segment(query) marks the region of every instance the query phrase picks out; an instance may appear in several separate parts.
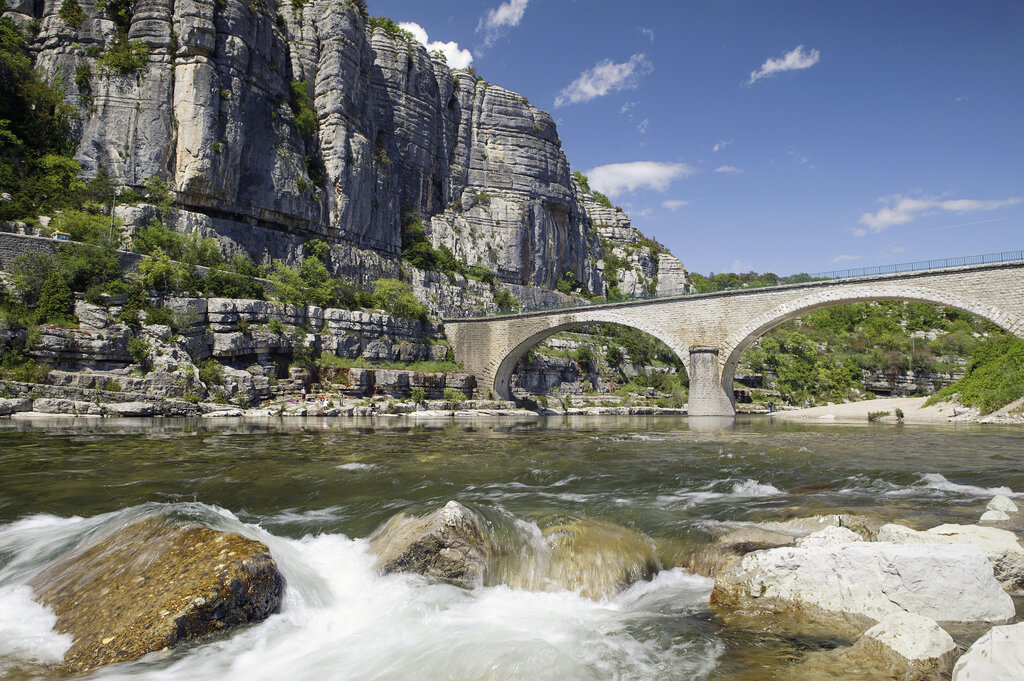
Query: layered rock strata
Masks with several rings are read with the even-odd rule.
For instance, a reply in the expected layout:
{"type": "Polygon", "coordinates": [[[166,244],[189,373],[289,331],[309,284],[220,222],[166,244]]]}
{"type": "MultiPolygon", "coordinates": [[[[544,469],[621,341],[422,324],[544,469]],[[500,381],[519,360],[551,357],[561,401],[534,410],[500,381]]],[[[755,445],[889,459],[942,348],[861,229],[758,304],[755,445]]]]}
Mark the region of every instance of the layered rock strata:
{"type": "MultiPolygon", "coordinates": [[[[266,263],[275,257],[295,262],[306,239],[318,237],[341,249],[336,269],[394,268],[400,250],[403,215],[420,214],[434,246],[446,245],[469,265],[484,264],[503,282],[551,288],[569,272],[592,293],[604,294],[601,237],[630,249],[619,289],[628,294],[654,289],[660,263],[648,247],[633,248],[636,237],[623,213],[601,208],[573,182],[552,117],[529,104],[526,98],[465,71],[453,71],[416,42],[373,28],[362,0],[317,0],[293,5],[235,0],[140,0],[132,5],[127,25],[114,22],[111,6],[80,0],[84,18],[73,27],[59,17],[60,3],[34,4],[23,0],[4,13],[36,33],[30,42],[39,68],[63,81],[68,101],[76,110],[77,158],[90,177],[103,168],[120,184],[140,189],[151,176],[163,178],[173,191],[176,207],[172,219],[178,229],[217,237],[227,251],[241,250],[266,263]],[[138,68],[109,57],[129,44],[144,55],[138,68]]],[[[666,265],[678,280],[678,261],[666,265]]]]}

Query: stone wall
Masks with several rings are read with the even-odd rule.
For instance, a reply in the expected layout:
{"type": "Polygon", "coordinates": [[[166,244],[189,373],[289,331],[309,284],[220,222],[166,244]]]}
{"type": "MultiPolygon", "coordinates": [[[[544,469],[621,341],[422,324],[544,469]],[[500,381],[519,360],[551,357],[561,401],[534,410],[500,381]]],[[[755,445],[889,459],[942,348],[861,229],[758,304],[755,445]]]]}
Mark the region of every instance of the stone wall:
{"type": "MultiPolygon", "coordinates": [[[[41,253],[46,255],[55,256],[61,244],[66,243],[52,238],[0,231],[0,270],[10,271],[13,264],[16,259],[29,253],[41,253]]],[[[133,271],[137,268],[138,264],[145,256],[134,253],[120,251],[118,255],[123,269],[133,271]]]]}

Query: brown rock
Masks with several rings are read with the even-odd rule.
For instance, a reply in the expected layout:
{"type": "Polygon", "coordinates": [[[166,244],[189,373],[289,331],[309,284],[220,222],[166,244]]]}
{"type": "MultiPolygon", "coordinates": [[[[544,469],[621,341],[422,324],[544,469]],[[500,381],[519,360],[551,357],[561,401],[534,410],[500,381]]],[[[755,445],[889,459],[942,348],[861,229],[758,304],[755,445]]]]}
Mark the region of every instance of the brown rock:
{"type": "Polygon", "coordinates": [[[492,553],[490,538],[483,520],[476,514],[457,502],[449,501],[444,507],[422,518],[398,514],[371,538],[370,548],[378,557],[377,564],[383,573],[406,572],[421,574],[441,581],[468,588],[483,584],[492,553]]]}
{"type": "Polygon", "coordinates": [[[125,661],[240,624],[261,621],[279,609],[285,582],[266,546],[241,536],[164,518],[150,518],[116,529],[72,551],[39,573],[30,583],[40,601],[55,611],[58,632],[71,634],[75,640],[64,658],[64,668],[75,673],[105,664],[125,661]]]}

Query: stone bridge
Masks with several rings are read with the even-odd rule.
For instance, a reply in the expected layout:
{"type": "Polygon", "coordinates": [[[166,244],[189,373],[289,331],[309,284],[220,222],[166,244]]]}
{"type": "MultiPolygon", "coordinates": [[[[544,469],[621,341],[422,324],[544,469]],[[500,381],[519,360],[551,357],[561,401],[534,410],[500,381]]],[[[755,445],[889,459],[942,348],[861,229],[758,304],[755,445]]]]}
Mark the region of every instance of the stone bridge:
{"type": "Polygon", "coordinates": [[[492,389],[496,396],[510,399],[510,379],[517,364],[530,348],[554,333],[592,323],[614,323],[634,327],[661,340],[685,361],[690,379],[690,415],[735,415],[733,388],[734,371],[744,351],[769,329],[812,310],[840,304],[884,300],[920,301],[960,309],[988,320],[1019,337],[1024,337],[1024,261],[835,280],[830,280],[765,288],[739,290],[491,317],[445,320],[446,334],[465,370],[476,375],[479,390],[492,389]]]}

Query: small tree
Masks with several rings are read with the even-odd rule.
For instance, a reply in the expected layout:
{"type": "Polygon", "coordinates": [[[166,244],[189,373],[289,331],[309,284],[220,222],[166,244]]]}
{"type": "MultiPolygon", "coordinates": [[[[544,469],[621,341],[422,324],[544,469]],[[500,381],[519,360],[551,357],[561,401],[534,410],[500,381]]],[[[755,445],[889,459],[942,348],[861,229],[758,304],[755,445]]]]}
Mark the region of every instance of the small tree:
{"type": "Polygon", "coordinates": [[[65,278],[58,272],[52,272],[46,280],[41,288],[37,313],[40,323],[53,322],[63,322],[73,317],[73,306],[74,300],[72,292],[65,278]]]}

